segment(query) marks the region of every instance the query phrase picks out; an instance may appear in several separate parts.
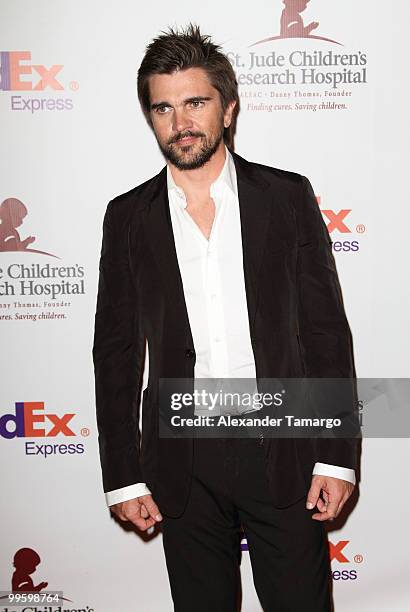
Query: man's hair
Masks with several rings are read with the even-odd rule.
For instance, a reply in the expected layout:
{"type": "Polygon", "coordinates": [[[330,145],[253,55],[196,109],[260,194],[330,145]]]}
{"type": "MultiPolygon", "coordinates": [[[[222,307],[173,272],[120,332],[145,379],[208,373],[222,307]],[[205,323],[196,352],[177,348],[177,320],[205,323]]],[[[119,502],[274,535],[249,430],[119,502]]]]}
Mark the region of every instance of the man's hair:
{"type": "Polygon", "coordinates": [[[228,58],[221,50],[221,46],[212,42],[210,36],[201,34],[199,27],[190,23],[186,28],[179,31],[170,27],[168,31],[164,31],[147,46],[145,55],[138,71],[137,88],[139,100],[146,119],[151,127],[150,106],[149,79],[154,74],[171,74],[176,71],[191,68],[201,68],[205,70],[211,84],[219,93],[222,107],[224,112],[230,102],[236,101],[232,116],[231,125],[224,130],[224,141],[229,148],[234,149],[234,137],[239,106],[238,83],[232,66],[228,58]]]}

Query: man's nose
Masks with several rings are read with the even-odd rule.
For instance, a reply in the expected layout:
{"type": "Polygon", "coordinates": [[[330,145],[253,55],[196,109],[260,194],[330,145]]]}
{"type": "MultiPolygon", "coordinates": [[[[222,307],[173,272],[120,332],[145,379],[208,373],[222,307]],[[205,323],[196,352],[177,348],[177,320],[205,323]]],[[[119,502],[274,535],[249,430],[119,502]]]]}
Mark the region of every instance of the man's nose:
{"type": "Polygon", "coordinates": [[[173,118],[173,130],[177,132],[182,132],[185,130],[192,128],[193,124],[192,120],[187,110],[183,108],[175,108],[173,118]]]}

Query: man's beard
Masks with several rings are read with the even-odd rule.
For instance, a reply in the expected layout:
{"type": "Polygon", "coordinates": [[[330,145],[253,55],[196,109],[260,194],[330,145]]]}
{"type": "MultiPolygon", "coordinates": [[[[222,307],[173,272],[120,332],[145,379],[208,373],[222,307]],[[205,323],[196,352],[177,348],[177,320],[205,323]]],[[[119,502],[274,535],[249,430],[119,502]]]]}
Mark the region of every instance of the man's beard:
{"type": "Polygon", "coordinates": [[[201,167],[210,160],[217,150],[224,136],[224,127],[222,122],[222,126],[216,136],[208,139],[204,133],[187,130],[178,134],[169,142],[164,147],[157,138],[158,144],[165,158],[180,170],[193,170],[201,167]],[[188,136],[198,137],[202,138],[201,144],[199,150],[194,154],[185,159],[184,154],[184,150],[189,152],[195,145],[187,145],[178,147],[182,154],[178,154],[172,144],[182,138],[188,136]]]}

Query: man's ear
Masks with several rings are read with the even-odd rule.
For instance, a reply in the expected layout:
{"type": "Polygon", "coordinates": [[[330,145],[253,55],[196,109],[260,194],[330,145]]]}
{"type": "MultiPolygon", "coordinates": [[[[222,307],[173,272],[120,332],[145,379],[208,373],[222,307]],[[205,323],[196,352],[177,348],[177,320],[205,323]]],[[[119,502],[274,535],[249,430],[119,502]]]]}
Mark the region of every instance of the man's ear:
{"type": "Polygon", "coordinates": [[[232,121],[232,117],[234,109],[236,105],[236,100],[232,100],[228,105],[224,113],[224,127],[227,128],[229,127],[232,121]]]}

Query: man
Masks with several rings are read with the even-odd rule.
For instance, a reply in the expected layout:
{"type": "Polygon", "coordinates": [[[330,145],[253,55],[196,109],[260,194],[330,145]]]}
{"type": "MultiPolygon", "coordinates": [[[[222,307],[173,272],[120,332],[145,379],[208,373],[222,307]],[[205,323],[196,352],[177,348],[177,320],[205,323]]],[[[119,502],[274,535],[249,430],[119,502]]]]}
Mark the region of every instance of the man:
{"type": "Polygon", "coordinates": [[[202,439],[162,437],[158,434],[160,381],[166,379],[306,377],[354,377],[351,337],[345,314],[329,237],[309,181],[301,175],[248,162],[232,150],[239,101],[235,74],[225,54],[192,24],[186,30],[163,33],[149,45],[138,73],[138,92],[141,106],[168,163],[158,175],[109,203],[104,220],[93,355],[95,367],[97,420],[104,490],[109,507],[121,520],[130,521],[143,531],[160,522],[174,606],[177,611],[231,612],[237,609],[240,526],[246,532],[256,589],[264,611],[330,611],[329,563],[324,521],[336,518],[353,490],[358,457],[355,439],[202,439]],[[149,379],[142,398],[142,440],[139,431],[139,409],[146,340],[149,352],[149,379]]]}

